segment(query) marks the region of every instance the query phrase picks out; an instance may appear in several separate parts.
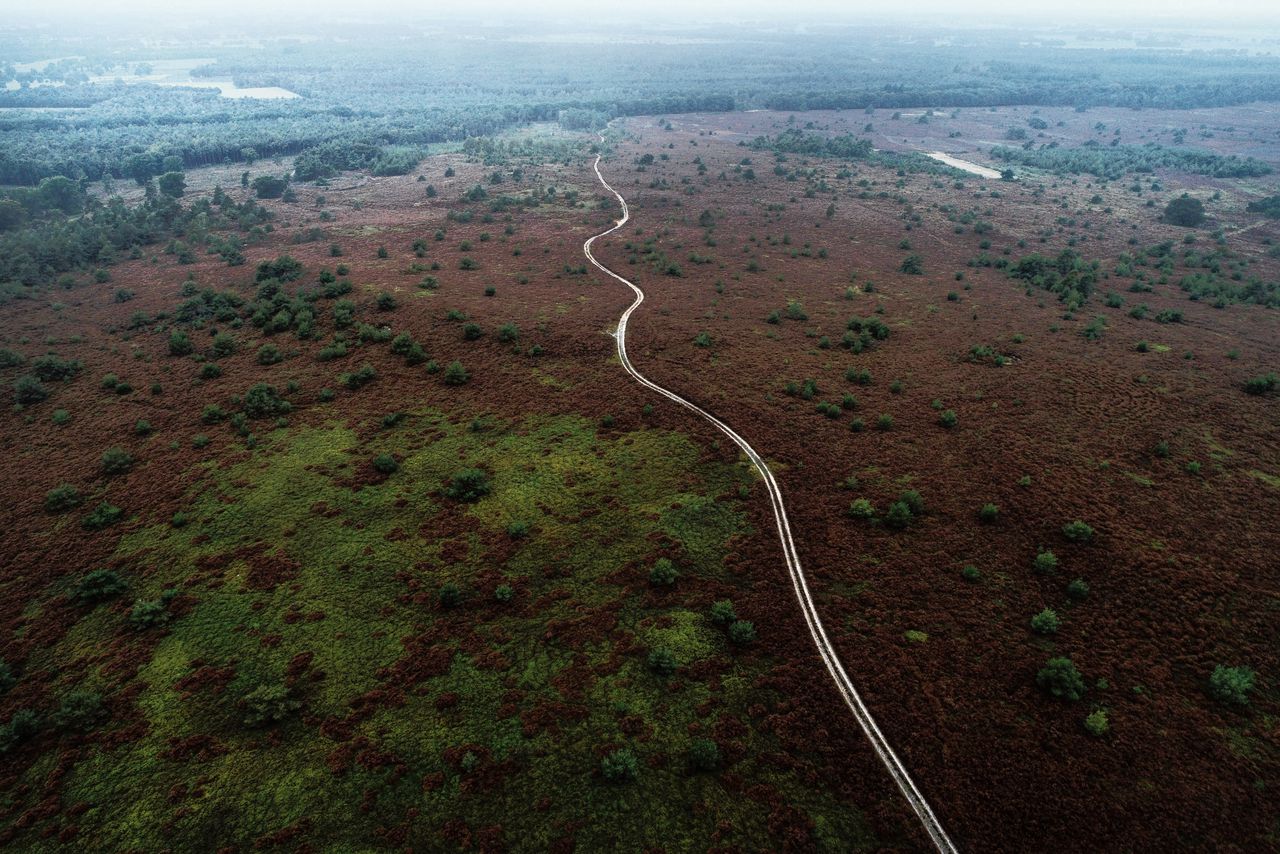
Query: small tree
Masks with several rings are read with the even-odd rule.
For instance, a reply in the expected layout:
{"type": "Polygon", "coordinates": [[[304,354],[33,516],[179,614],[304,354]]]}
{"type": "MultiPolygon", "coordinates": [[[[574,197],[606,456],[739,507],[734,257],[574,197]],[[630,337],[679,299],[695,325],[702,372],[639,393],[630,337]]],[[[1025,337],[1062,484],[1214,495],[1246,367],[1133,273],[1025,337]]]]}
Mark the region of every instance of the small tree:
{"type": "Polygon", "coordinates": [[[741,620],[737,620],[730,624],[728,631],[729,640],[736,645],[743,646],[751,644],[756,638],[756,631],[752,622],[741,620]]]}
{"type": "Polygon", "coordinates": [[[61,484],[45,494],[44,505],[45,510],[51,513],[63,512],[79,505],[83,501],[75,486],[68,484],[61,484]]]}
{"type": "Polygon", "coordinates": [[[1095,737],[1101,737],[1107,734],[1109,730],[1109,724],[1107,711],[1099,709],[1086,716],[1083,723],[1084,727],[1089,734],[1095,737]]]}
{"type": "Polygon", "coordinates": [[[108,476],[114,476],[128,472],[135,463],[135,459],[123,449],[117,448],[111,448],[103,453],[101,460],[101,468],[103,473],[108,476]]]}
{"type": "Polygon", "coordinates": [[[373,468],[378,472],[385,475],[389,475],[395,473],[398,469],[399,465],[395,458],[389,454],[384,453],[378,455],[373,458],[372,463],[373,468]]]}
{"type": "Polygon", "coordinates": [[[1041,550],[1037,554],[1034,560],[1034,568],[1037,573],[1044,574],[1048,574],[1054,572],[1058,565],[1058,560],[1055,554],[1051,551],[1045,550],[1041,550]]]}
{"type": "Polygon", "coordinates": [[[442,608],[451,609],[457,606],[461,602],[462,596],[460,588],[456,585],[452,583],[446,583],[440,587],[438,594],[438,601],[442,608]]]}
{"type": "Polygon", "coordinates": [[[1085,691],[1083,678],[1070,659],[1065,657],[1050,658],[1037,675],[1036,682],[1039,687],[1055,698],[1073,701],[1079,700],[1085,691]]]}

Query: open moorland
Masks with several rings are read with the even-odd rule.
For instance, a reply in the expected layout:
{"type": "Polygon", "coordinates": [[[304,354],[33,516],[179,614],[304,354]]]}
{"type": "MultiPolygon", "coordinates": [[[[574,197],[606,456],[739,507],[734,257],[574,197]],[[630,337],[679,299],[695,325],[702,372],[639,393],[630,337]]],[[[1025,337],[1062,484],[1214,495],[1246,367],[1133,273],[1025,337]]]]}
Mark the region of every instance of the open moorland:
{"type": "Polygon", "coordinates": [[[629,202],[631,222],[594,245],[595,256],[648,294],[629,324],[628,351],[638,370],[726,420],[766,457],[781,485],[817,605],[845,669],[961,850],[1259,850],[1280,846],[1277,554],[1280,550],[1280,210],[1275,103],[1184,111],[1020,107],[674,114],[616,119],[604,135],[540,127],[451,146],[396,176],[351,170],[285,185],[293,158],[186,169],[182,181],[112,194],[45,182],[49,203],[92,209],[108,245],[93,268],[61,270],[29,246],[33,283],[9,286],[0,310],[0,370],[15,402],[1,417],[0,843],[22,850],[612,850],[924,850],[928,840],[836,693],[802,623],[761,482],[734,448],[702,421],[627,379],[610,333],[632,294],[586,264],[581,244],[621,215],[590,168],[599,147],[604,176],[629,202]],[[945,152],[1005,176],[983,179],[926,157],[945,152]]]}

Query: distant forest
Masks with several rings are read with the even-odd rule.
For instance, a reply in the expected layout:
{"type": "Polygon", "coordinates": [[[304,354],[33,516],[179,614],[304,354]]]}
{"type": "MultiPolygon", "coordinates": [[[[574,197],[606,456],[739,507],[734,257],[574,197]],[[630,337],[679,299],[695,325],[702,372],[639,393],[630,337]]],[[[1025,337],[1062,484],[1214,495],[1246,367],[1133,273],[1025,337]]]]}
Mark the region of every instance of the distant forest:
{"type": "Polygon", "coordinates": [[[0,108],[0,118],[0,184],[33,186],[49,176],[148,180],[178,159],[183,168],[306,153],[302,165],[312,176],[353,165],[390,173],[414,162],[414,151],[428,145],[490,135],[530,121],[558,121],[570,128],[594,128],[618,116],[763,108],[782,110],[1038,105],[1156,107],[1220,106],[1273,98],[1280,92],[1280,58],[1237,54],[1187,54],[1179,51],[1085,50],[1027,43],[1013,33],[966,33],[964,44],[905,37],[894,30],[828,28],[814,35],[727,28],[690,38],[616,43],[565,43],[503,28],[439,32],[404,27],[352,29],[340,39],[264,38],[251,46],[194,45],[144,49],[135,34],[42,45],[40,56],[14,34],[0,40],[0,76],[20,86],[0,92],[0,108]],[[198,78],[232,80],[240,87],[279,86],[302,96],[291,100],[234,100],[206,91],[118,81],[121,56],[135,62],[198,58],[210,60],[192,73],[198,78]],[[17,64],[77,53],[37,70],[17,64]],[[110,82],[91,83],[89,78],[106,75],[110,82]]]}

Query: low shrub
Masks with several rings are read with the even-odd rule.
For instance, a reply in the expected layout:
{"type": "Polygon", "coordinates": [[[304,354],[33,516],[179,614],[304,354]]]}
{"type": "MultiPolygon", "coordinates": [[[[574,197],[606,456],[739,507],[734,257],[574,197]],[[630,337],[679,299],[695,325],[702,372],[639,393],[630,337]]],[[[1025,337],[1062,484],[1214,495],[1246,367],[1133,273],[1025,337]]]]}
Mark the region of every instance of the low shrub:
{"type": "Polygon", "coordinates": [[[83,500],[75,486],[64,483],[48,491],[44,500],[44,507],[47,512],[54,513],[60,513],[80,505],[83,500]]]}
{"type": "Polygon", "coordinates": [[[284,721],[303,707],[301,701],[292,696],[291,689],[284,684],[271,683],[260,685],[245,695],[241,702],[244,713],[243,722],[245,726],[253,728],[263,727],[284,721]]]}
{"type": "Polygon", "coordinates": [[[457,472],[453,475],[444,491],[445,495],[452,499],[465,502],[475,502],[489,493],[491,489],[488,473],[478,468],[468,468],[457,472]]]}
{"type": "Polygon", "coordinates": [[[108,476],[114,476],[126,473],[135,465],[136,461],[134,457],[120,448],[109,448],[101,457],[100,465],[103,473],[108,476]]]}
{"type": "Polygon", "coordinates": [[[1085,692],[1085,686],[1081,675],[1069,657],[1056,657],[1048,660],[1045,666],[1037,673],[1036,684],[1047,693],[1056,698],[1071,701],[1079,700],[1085,692]]]}
{"type": "Polygon", "coordinates": [[[610,783],[626,783],[634,781],[638,777],[639,763],[635,756],[629,749],[618,749],[607,754],[601,761],[600,768],[603,778],[610,783]]]}
{"type": "Polygon", "coordinates": [[[1030,621],[1031,628],[1038,634],[1053,634],[1057,632],[1060,626],[1060,620],[1057,614],[1053,609],[1045,608],[1040,612],[1033,616],[1030,621]]]}
{"type": "Polygon", "coordinates": [[[116,572],[110,569],[98,569],[90,572],[83,577],[77,585],[74,594],[76,599],[84,602],[93,603],[100,602],[118,595],[127,589],[127,584],[116,572]]]}
{"type": "Polygon", "coordinates": [[[647,666],[654,673],[660,676],[669,676],[675,673],[678,668],[678,662],[673,653],[662,647],[656,647],[649,652],[647,659],[647,666]]]}
{"type": "Polygon", "coordinates": [[[652,567],[649,576],[650,583],[656,586],[673,586],[680,574],[673,562],[666,558],[659,558],[652,567]]]}
{"type": "Polygon", "coordinates": [[[1209,679],[1210,692],[1217,701],[1230,705],[1243,706],[1248,704],[1250,694],[1254,688],[1256,674],[1251,668],[1243,666],[1232,667],[1217,665],[1209,679]]]}
{"type": "Polygon", "coordinates": [[[1062,533],[1070,542],[1088,542],[1092,540],[1094,536],[1094,530],[1087,524],[1079,520],[1075,520],[1063,526],[1062,533]]]}
{"type": "Polygon", "coordinates": [[[1034,560],[1034,568],[1037,573],[1044,574],[1048,574],[1054,572],[1058,565],[1058,560],[1055,554],[1051,551],[1045,550],[1041,550],[1037,554],[1034,560]]]}
{"type": "Polygon", "coordinates": [[[372,463],[373,468],[378,472],[385,475],[389,475],[394,473],[398,470],[399,465],[395,458],[389,454],[384,453],[378,455],[373,458],[372,463]]]}

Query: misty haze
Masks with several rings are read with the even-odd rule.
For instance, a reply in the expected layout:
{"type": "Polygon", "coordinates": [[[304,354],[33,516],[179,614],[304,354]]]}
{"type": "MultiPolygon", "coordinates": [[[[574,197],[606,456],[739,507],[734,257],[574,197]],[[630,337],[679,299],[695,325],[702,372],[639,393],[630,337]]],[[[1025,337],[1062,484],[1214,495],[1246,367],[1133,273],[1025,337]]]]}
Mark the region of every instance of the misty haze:
{"type": "Polygon", "coordinates": [[[923,2],[900,8],[758,2],[375,4],[51,0],[5,11],[0,36],[0,494],[0,848],[36,852],[1148,852],[1280,850],[1280,25],[1280,14],[1262,2],[1008,4],[923,2]]]}

